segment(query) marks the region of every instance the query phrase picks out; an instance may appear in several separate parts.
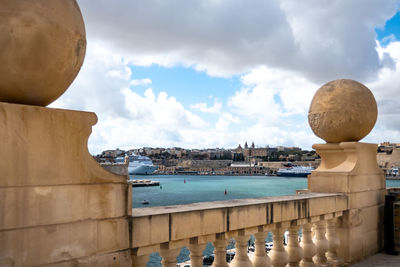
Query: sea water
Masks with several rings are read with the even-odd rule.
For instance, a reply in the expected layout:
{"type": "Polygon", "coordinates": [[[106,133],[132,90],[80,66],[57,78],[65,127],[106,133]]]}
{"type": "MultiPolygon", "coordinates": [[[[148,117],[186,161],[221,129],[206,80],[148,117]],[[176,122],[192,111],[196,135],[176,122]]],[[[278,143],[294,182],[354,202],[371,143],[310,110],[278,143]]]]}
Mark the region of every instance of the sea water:
{"type": "MultiPolygon", "coordinates": [[[[159,175],[143,176],[136,175],[129,177],[132,179],[149,179],[161,182],[160,186],[144,187],[134,187],[132,191],[132,200],[133,208],[137,208],[172,205],[186,204],[198,202],[227,200],[232,199],[253,198],[260,197],[284,195],[290,195],[295,194],[296,190],[307,188],[307,179],[295,177],[259,176],[212,176],[178,175],[159,175]],[[150,204],[144,205],[140,202],[147,200],[150,204]]],[[[151,255],[148,267],[156,267],[161,266],[160,262],[161,258],[157,252],[151,255]]],[[[189,249],[183,248],[178,258],[178,262],[189,261],[189,249]]],[[[400,187],[400,180],[386,180],[387,187],[400,187]]],[[[204,251],[204,255],[210,255],[213,251],[213,246],[209,243],[204,251]]],[[[230,247],[234,247],[233,243],[230,243],[230,247]]],[[[271,235],[266,240],[270,241],[271,235]]]]}
{"type": "Polygon", "coordinates": [[[295,194],[296,189],[302,189],[307,188],[307,178],[289,178],[273,176],[211,176],[177,175],[163,175],[141,176],[134,175],[130,179],[149,179],[161,182],[160,186],[144,187],[134,187],[132,196],[133,202],[133,208],[173,205],[209,201],[215,201],[269,196],[288,195],[295,194]],[[146,205],[141,204],[142,200],[146,200],[150,203],[146,205]]]}

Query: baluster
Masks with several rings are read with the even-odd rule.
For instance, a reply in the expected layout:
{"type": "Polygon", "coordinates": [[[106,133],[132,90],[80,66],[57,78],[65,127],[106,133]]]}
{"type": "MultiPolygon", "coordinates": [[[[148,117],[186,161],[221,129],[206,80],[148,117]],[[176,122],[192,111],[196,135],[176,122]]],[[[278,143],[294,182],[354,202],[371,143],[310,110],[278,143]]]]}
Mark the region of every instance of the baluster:
{"type": "Polygon", "coordinates": [[[328,242],[328,251],[326,255],[327,256],[328,262],[332,263],[332,266],[340,266],[342,265],[344,261],[337,256],[337,248],[338,248],[340,244],[340,240],[337,235],[336,228],[337,222],[337,218],[330,219],[332,220],[327,221],[327,231],[326,235],[328,242]]]}
{"type": "Polygon", "coordinates": [[[214,248],[214,261],[211,267],[228,267],[228,265],[226,261],[226,247],[228,243],[228,240],[223,238],[218,238],[213,242],[214,248]]]}
{"type": "Polygon", "coordinates": [[[280,227],[276,227],[276,228],[272,230],[273,236],[273,247],[270,253],[271,261],[273,266],[276,267],[285,267],[288,262],[288,255],[284,247],[283,240],[284,229],[280,227]]]}
{"type": "Polygon", "coordinates": [[[248,249],[247,251],[248,245],[248,241],[250,237],[251,236],[245,235],[240,235],[236,237],[235,236],[236,245],[235,243],[236,249],[235,256],[233,260],[230,265],[232,267],[252,267],[252,264],[248,256],[248,249]]]}
{"type": "Polygon", "coordinates": [[[254,233],[255,239],[255,254],[252,260],[253,266],[254,267],[270,267],[271,265],[271,260],[265,250],[265,241],[266,237],[268,234],[268,232],[259,232],[255,234],[254,233]]]}
{"type": "Polygon", "coordinates": [[[301,267],[315,267],[315,265],[313,261],[313,258],[316,253],[316,247],[312,239],[312,231],[311,229],[312,225],[313,224],[309,223],[302,226],[302,237],[301,242],[300,244],[303,249],[303,258],[300,264],[301,267]]]}
{"type": "Polygon", "coordinates": [[[288,266],[298,267],[301,260],[303,256],[303,250],[300,246],[299,244],[298,237],[299,226],[292,226],[289,228],[288,241],[288,245],[286,246],[286,250],[289,256],[288,259],[289,263],[288,266]]]}
{"type": "Polygon", "coordinates": [[[326,221],[322,220],[317,222],[314,225],[314,238],[313,240],[316,246],[316,254],[313,259],[315,263],[319,266],[330,266],[327,262],[327,258],[326,258],[325,254],[328,250],[328,241],[325,236],[326,230],[326,221]]]}
{"type": "Polygon", "coordinates": [[[176,267],[177,261],[177,257],[179,254],[181,249],[180,248],[174,249],[169,249],[168,246],[163,246],[163,243],[161,246],[160,253],[162,260],[161,262],[163,267],[176,267]]]}
{"type": "Polygon", "coordinates": [[[149,255],[145,255],[139,256],[131,255],[132,261],[132,267],[146,267],[146,265],[149,260],[149,255]]]}
{"type": "Polygon", "coordinates": [[[191,244],[189,245],[190,255],[191,267],[203,267],[203,252],[206,246],[206,244],[191,244]]]}

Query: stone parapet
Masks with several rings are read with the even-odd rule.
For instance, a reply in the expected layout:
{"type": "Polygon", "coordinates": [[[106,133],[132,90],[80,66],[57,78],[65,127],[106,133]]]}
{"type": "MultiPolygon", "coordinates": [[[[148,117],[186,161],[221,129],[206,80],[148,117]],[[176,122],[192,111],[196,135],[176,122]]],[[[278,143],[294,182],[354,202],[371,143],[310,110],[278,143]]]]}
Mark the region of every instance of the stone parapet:
{"type": "MultiPolygon", "coordinates": [[[[329,221],[335,219],[335,223],[331,227],[336,228],[336,219],[340,217],[347,208],[347,198],[341,194],[323,193],[311,193],[299,195],[259,198],[197,203],[186,205],[133,209],[131,220],[132,224],[131,243],[133,262],[137,262],[140,257],[142,264],[136,266],[145,266],[146,261],[142,257],[156,251],[163,251],[166,247],[170,250],[175,250],[195,243],[199,245],[214,242],[217,251],[220,240],[233,238],[241,244],[247,244],[250,235],[265,236],[267,232],[272,231],[278,240],[284,240],[279,237],[286,229],[291,231],[292,235],[297,234],[298,230],[304,225],[311,227],[314,223],[329,221]]],[[[289,255],[289,259],[298,263],[301,259],[301,254],[298,254],[299,243],[296,238],[292,238],[289,255]]],[[[241,255],[239,260],[232,262],[233,266],[251,266],[247,257],[247,252],[243,253],[242,245],[237,248],[237,252],[241,255]]],[[[282,262],[283,266],[287,263],[284,256],[279,255],[289,248],[277,246],[275,254],[272,252],[272,260],[276,262],[282,262]]],[[[259,248],[256,262],[270,262],[259,248]]],[[[221,259],[215,259],[217,266],[226,266],[225,258],[221,259]]],[[[264,250],[265,242],[259,241],[264,250]]],[[[325,232],[325,223],[320,226],[325,232]]],[[[335,250],[332,254],[337,255],[335,250]]]]}
{"type": "Polygon", "coordinates": [[[97,119],[94,113],[55,109],[15,104],[0,103],[0,188],[0,266],[35,266],[46,265],[71,266],[75,264],[99,263],[95,266],[109,266],[110,262],[123,264],[127,259],[129,266],[130,258],[126,256],[129,250],[129,226],[127,217],[131,212],[131,188],[127,183],[127,175],[118,175],[108,172],[99,165],[88,152],[87,141],[91,131],[91,126],[95,124],[97,119]]]}

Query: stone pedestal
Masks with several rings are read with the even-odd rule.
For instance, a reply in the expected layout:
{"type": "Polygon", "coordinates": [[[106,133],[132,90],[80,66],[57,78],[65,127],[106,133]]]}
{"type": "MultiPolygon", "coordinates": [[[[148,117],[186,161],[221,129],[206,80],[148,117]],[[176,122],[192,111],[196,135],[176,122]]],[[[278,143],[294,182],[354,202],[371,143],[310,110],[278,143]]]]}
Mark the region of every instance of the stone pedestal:
{"type": "Polygon", "coordinates": [[[348,211],[345,212],[338,224],[338,234],[340,241],[340,245],[338,249],[338,256],[343,258],[347,263],[353,263],[378,252],[382,247],[383,225],[383,214],[384,198],[386,185],[383,171],[378,167],[376,157],[377,145],[373,144],[354,142],[342,142],[338,143],[319,144],[312,146],[322,158],[320,166],[308,178],[308,188],[310,192],[340,192],[348,197],[348,211]]]}
{"type": "Polygon", "coordinates": [[[0,103],[0,256],[0,266],[33,266],[51,264],[56,265],[62,262],[66,266],[78,266],[86,264],[86,266],[130,266],[129,233],[127,216],[131,213],[131,192],[125,177],[110,173],[97,164],[87,149],[87,140],[97,119],[94,113],[55,109],[15,104],[0,103]]]}

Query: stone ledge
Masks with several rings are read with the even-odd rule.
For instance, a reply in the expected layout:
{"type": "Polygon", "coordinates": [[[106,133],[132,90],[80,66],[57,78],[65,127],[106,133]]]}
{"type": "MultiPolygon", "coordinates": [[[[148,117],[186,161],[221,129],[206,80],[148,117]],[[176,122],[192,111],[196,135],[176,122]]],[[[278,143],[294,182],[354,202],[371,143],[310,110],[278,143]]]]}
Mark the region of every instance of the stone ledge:
{"type": "Polygon", "coordinates": [[[223,201],[203,202],[181,205],[175,205],[158,207],[144,208],[136,208],[132,209],[132,217],[152,216],[173,213],[186,212],[204,210],[226,208],[245,206],[261,204],[284,202],[307,199],[319,198],[328,197],[339,197],[345,199],[347,198],[343,194],[339,193],[305,193],[307,194],[292,195],[282,196],[264,197],[258,198],[236,199],[223,201]]]}
{"type": "Polygon", "coordinates": [[[147,246],[173,241],[182,240],[190,238],[234,231],[282,222],[287,222],[289,225],[291,221],[309,219],[320,220],[322,215],[331,214],[343,211],[347,209],[347,198],[341,194],[321,193],[311,193],[301,195],[270,197],[210,202],[206,202],[183,205],[160,207],[137,209],[132,209],[132,248],[147,246]]]}

